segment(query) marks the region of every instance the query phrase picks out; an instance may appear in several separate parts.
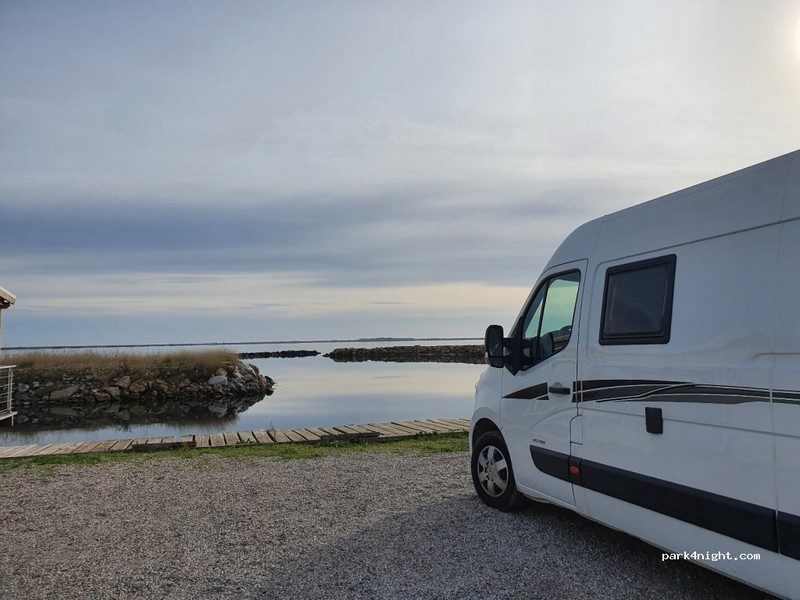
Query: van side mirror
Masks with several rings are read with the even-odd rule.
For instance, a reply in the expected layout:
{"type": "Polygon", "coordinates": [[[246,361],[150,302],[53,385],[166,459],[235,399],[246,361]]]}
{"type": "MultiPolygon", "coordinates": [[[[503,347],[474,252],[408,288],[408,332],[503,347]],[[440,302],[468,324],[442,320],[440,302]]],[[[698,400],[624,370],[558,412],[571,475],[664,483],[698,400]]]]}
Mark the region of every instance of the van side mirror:
{"type": "Polygon", "coordinates": [[[487,327],[485,335],[485,351],[486,361],[491,367],[504,367],[505,346],[504,348],[504,331],[502,326],[498,325],[491,325],[487,327]]]}

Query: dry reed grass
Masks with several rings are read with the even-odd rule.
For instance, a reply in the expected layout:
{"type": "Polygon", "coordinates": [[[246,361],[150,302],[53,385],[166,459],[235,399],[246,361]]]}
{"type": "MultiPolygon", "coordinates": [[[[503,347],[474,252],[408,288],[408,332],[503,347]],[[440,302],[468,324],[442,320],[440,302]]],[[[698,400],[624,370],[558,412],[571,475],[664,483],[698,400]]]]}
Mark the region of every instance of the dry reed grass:
{"type": "Polygon", "coordinates": [[[199,351],[181,351],[165,353],[144,353],[138,354],[123,352],[104,353],[87,351],[55,351],[49,352],[39,351],[21,352],[6,355],[4,362],[17,365],[14,377],[19,381],[37,378],[50,379],[60,378],[64,375],[85,375],[100,380],[107,380],[128,374],[133,379],[166,379],[179,376],[194,380],[207,378],[226,363],[236,363],[239,357],[235,352],[225,349],[212,349],[199,351]]]}

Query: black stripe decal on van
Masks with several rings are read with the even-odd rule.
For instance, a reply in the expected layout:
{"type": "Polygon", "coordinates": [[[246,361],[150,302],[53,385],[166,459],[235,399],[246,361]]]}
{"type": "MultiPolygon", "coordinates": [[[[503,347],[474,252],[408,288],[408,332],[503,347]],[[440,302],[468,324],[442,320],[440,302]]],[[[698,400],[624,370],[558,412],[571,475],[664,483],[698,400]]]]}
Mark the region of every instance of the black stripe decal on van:
{"type": "Polygon", "coordinates": [[[774,552],[778,551],[776,515],[773,509],[702,490],[587,460],[580,460],[580,486],[704,528],[774,552]]]}
{"type": "Polygon", "coordinates": [[[607,380],[585,380],[581,382],[584,392],[600,388],[626,387],[630,386],[653,385],[662,386],[666,385],[681,384],[686,382],[657,380],[630,380],[611,379],[607,380]]]}
{"type": "Polygon", "coordinates": [[[543,396],[548,397],[547,383],[542,383],[537,385],[521,389],[504,396],[504,398],[513,399],[535,399],[543,396]]]}
{"type": "Polygon", "coordinates": [[[547,474],[580,486],[683,521],[774,552],[781,552],[793,558],[800,558],[800,517],[783,513],[783,517],[777,517],[775,510],[740,500],[584,459],[572,458],[572,463],[579,467],[580,474],[571,478],[569,472],[570,459],[569,455],[531,445],[530,450],[536,468],[547,474]],[[778,523],[784,524],[780,546],[778,539],[778,523]]]}
{"type": "MultiPolygon", "coordinates": [[[[754,402],[770,402],[770,390],[765,388],[740,387],[671,381],[643,380],[588,380],[572,382],[573,402],[677,402],[731,405],[754,402]]],[[[540,400],[548,398],[548,387],[545,382],[506,394],[505,399],[536,399],[540,400]]],[[[776,390],[772,392],[772,401],[779,403],[800,404],[800,391],[776,390]]]]}
{"type": "Polygon", "coordinates": [[[783,555],[800,560],[800,516],[778,511],[777,515],[779,551],[783,555]]]}
{"type": "Polygon", "coordinates": [[[552,476],[566,481],[570,481],[569,472],[569,455],[559,452],[536,446],[530,445],[531,456],[535,466],[540,471],[552,476]]]}
{"type": "MultiPolygon", "coordinates": [[[[742,387],[692,383],[688,382],[637,380],[592,380],[582,382],[582,391],[572,400],[576,402],[635,402],[639,401],[656,402],[677,402],[725,404],[737,404],[753,402],[770,402],[770,390],[765,388],[742,387]]],[[[800,402],[800,393],[788,391],[777,391],[772,394],[775,401],[790,403],[800,402]]]]}

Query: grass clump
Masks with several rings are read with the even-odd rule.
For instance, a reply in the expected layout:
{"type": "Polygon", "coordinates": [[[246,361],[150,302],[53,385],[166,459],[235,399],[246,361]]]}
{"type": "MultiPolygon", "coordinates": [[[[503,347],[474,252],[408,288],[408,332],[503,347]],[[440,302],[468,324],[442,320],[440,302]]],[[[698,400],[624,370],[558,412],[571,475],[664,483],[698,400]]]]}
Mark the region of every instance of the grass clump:
{"type": "Polygon", "coordinates": [[[241,446],[147,452],[94,453],[48,456],[0,461],[0,474],[19,468],[66,466],[88,466],[122,462],[137,462],[170,458],[180,458],[193,460],[216,456],[228,458],[255,458],[306,459],[353,454],[396,453],[411,453],[419,455],[427,455],[448,452],[468,451],[468,436],[466,432],[455,432],[442,434],[427,434],[412,438],[390,442],[359,441],[351,442],[334,441],[315,444],[298,444],[292,443],[239,445],[241,446]]]}
{"type": "Polygon", "coordinates": [[[17,365],[15,372],[15,380],[25,382],[36,379],[43,380],[58,380],[65,376],[83,375],[99,380],[108,380],[128,374],[132,379],[167,379],[178,376],[196,380],[206,379],[226,363],[235,364],[238,360],[238,354],[225,348],[199,351],[183,351],[164,353],[146,353],[138,354],[123,352],[104,353],[88,351],[63,351],[53,352],[35,351],[14,353],[6,355],[6,361],[17,365]]]}

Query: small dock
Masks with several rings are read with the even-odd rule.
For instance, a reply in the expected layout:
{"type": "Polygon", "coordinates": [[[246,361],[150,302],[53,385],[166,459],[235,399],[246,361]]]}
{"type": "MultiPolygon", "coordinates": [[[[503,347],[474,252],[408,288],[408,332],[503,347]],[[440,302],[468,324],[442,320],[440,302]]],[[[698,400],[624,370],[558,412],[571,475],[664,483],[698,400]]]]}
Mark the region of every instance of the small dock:
{"type": "Polygon", "coordinates": [[[135,452],[176,449],[207,448],[290,443],[306,444],[337,441],[371,441],[380,442],[400,440],[430,434],[465,432],[469,429],[469,419],[427,419],[423,420],[400,421],[329,427],[315,427],[292,429],[272,429],[163,437],[109,440],[98,442],[71,442],[14,446],[0,446],[0,460],[11,459],[21,459],[47,456],[96,452],[135,452]]]}

